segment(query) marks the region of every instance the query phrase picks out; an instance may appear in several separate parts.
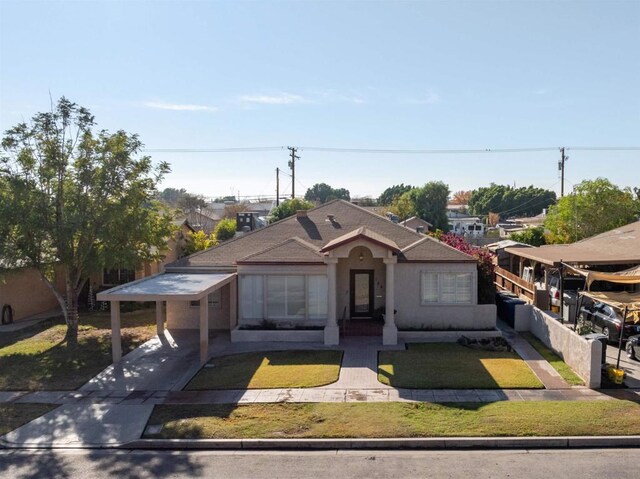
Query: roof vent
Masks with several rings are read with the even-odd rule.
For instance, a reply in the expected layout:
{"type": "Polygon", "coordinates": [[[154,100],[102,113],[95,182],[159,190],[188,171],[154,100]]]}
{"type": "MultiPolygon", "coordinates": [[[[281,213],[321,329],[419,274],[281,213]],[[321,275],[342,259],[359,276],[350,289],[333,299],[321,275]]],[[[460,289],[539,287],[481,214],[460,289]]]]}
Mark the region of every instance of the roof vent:
{"type": "Polygon", "coordinates": [[[307,216],[307,210],[297,210],[296,213],[297,218],[306,218],[307,216]]]}
{"type": "Polygon", "coordinates": [[[328,214],[327,216],[327,220],[330,222],[334,222],[335,218],[335,215],[331,214],[328,214]]]}

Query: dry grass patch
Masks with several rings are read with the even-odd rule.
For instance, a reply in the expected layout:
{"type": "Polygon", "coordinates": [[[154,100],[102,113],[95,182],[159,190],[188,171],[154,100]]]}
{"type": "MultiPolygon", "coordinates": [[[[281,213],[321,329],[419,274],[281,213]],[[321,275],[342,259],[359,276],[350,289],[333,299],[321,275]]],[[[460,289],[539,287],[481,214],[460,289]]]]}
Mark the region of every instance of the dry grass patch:
{"type": "Polygon", "coordinates": [[[214,358],[191,381],[185,389],[190,390],[290,388],[316,387],[332,383],[338,380],[342,358],[342,351],[326,350],[293,350],[291,351],[280,351],[258,352],[231,355],[214,358]]]}
{"type": "Polygon", "coordinates": [[[379,352],[378,371],[378,379],[382,383],[401,388],[434,389],[491,389],[506,388],[510,389],[521,388],[532,389],[545,387],[526,364],[515,352],[501,352],[485,351],[468,348],[455,343],[429,343],[425,344],[409,344],[407,351],[383,351],[379,352]]]}
{"type": "MultiPolygon", "coordinates": [[[[64,324],[54,325],[29,337],[17,337],[15,342],[0,348],[0,390],[72,390],[79,387],[101,371],[111,363],[111,333],[109,312],[105,313],[85,313],[81,316],[77,347],[69,346],[64,340],[66,329],[64,324]]],[[[122,315],[122,341],[124,355],[155,335],[155,314],[153,310],[141,310],[122,315]]]]}
{"type": "Polygon", "coordinates": [[[0,436],[5,434],[39,417],[57,407],[56,405],[40,404],[0,404],[0,436]]]}
{"type": "Polygon", "coordinates": [[[640,405],[627,401],[608,400],[610,401],[513,402],[444,404],[422,403],[332,403],[224,405],[156,406],[148,424],[164,426],[161,433],[145,437],[180,439],[189,438],[330,438],[449,437],[564,436],[640,435],[640,405]]]}

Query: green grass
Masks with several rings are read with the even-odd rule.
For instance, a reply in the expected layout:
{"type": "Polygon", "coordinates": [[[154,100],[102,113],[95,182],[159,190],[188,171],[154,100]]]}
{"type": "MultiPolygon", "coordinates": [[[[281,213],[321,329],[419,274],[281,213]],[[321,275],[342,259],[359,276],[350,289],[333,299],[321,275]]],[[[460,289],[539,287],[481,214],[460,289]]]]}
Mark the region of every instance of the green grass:
{"type": "Polygon", "coordinates": [[[39,417],[57,407],[56,405],[42,404],[0,404],[0,436],[5,434],[39,417]]]}
{"type": "Polygon", "coordinates": [[[208,363],[214,367],[205,367],[192,379],[185,389],[192,390],[237,389],[296,388],[315,387],[333,383],[338,379],[342,358],[342,351],[316,350],[295,350],[291,351],[275,351],[238,354],[214,358],[208,363]]]}
{"type": "MultiPolygon", "coordinates": [[[[26,333],[14,336],[13,341],[0,348],[0,390],[71,390],[76,389],[101,371],[111,363],[111,340],[110,317],[108,311],[99,313],[85,313],[81,314],[77,348],[70,346],[64,340],[66,328],[65,324],[57,324],[42,330],[31,331],[32,336],[25,337],[26,333]]],[[[153,310],[141,310],[122,315],[122,337],[123,355],[155,335],[155,314],[153,310]]]]}
{"type": "Polygon", "coordinates": [[[562,377],[569,385],[584,385],[584,381],[555,353],[544,345],[541,341],[532,334],[528,332],[524,332],[520,335],[525,338],[543,357],[562,377]]]}
{"type": "Polygon", "coordinates": [[[407,351],[383,351],[379,352],[378,371],[378,379],[382,383],[401,388],[436,389],[488,389],[505,388],[509,389],[522,388],[532,389],[545,387],[522,359],[514,352],[497,352],[476,350],[462,346],[456,343],[427,343],[425,344],[409,344],[407,351]]]}
{"type": "Polygon", "coordinates": [[[148,424],[164,426],[160,434],[145,437],[181,439],[190,438],[348,438],[353,437],[376,438],[401,437],[486,437],[519,436],[640,435],[640,405],[627,401],[610,400],[606,401],[513,402],[440,404],[426,403],[315,403],[295,404],[291,403],[236,405],[166,405],[156,406],[148,424]]]}

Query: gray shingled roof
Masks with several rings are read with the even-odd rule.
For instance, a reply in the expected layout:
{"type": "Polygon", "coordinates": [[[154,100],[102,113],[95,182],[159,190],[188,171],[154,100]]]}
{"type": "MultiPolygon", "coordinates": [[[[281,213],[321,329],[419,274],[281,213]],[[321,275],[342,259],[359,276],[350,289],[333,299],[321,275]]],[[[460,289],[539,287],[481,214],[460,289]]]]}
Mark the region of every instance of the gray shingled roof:
{"type": "Polygon", "coordinates": [[[324,264],[323,256],[315,246],[297,237],[294,237],[276,245],[238,260],[238,264],[272,263],[276,263],[280,264],[287,263],[324,264]]]}
{"type": "MultiPolygon", "coordinates": [[[[415,244],[426,237],[425,236],[405,228],[363,208],[342,200],[335,200],[308,211],[306,217],[293,216],[272,224],[266,227],[225,242],[218,246],[181,259],[167,266],[167,268],[210,267],[234,266],[241,260],[253,255],[266,254],[269,249],[275,254],[281,254],[278,247],[289,240],[297,238],[319,251],[331,241],[362,227],[395,243],[401,251],[413,245],[406,256],[406,260],[415,261],[475,261],[471,257],[433,239],[429,245],[415,244]],[[333,220],[329,220],[329,215],[333,215],[333,220]]],[[[398,259],[404,259],[401,252],[398,259]]]]}

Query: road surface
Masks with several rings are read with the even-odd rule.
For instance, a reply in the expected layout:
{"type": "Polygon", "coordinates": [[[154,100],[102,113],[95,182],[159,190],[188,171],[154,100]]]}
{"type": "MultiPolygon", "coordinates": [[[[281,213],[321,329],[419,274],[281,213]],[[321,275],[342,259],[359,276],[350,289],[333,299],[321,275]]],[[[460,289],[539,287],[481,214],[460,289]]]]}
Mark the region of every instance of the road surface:
{"type": "Polygon", "coordinates": [[[601,479],[605,477],[634,477],[639,449],[593,449],[587,450],[475,451],[280,451],[260,452],[192,451],[116,451],[100,450],[16,451],[0,450],[0,477],[13,479],[30,478],[90,478],[94,479],[121,478],[266,478],[270,479],[327,478],[336,479],[365,478],[458,478],[463,479],[506,478],[548,479],[559,478],[601,479]]]}

